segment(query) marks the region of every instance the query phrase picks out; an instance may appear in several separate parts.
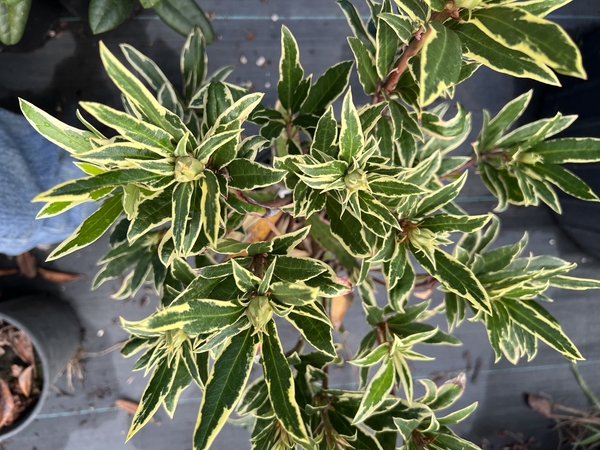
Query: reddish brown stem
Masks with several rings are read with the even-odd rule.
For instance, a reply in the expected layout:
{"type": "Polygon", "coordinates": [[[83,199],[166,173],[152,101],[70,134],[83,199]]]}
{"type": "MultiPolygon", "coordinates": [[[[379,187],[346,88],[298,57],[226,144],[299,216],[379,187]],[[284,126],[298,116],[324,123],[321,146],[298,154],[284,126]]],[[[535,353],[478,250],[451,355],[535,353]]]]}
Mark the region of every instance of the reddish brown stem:
{"type": "Polygon", "coordinates": [[[382,91],[389,95],[394,92],[396,88],[401,76],[407,68],[410,58],[417,55],[424,45],[430,33],[430,27],[428,26],[425,32],[420,35],[420,38],[415,38],[405,50],[397,62],[394,68],[390,73],[387,80],[382,87],[382,91]]]}

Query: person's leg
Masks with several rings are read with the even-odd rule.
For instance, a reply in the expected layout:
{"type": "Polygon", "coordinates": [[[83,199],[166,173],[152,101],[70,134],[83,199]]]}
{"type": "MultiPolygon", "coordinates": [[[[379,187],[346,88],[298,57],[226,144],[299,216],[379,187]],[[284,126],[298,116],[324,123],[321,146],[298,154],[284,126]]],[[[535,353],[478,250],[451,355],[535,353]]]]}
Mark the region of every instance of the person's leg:
{"type": "Polygon", "coordinates": [[[33,197],[63,181],[84,176],[83,172],[73,164],[73,160],[67,152],[57,147],[39,135],[23,117],[0,109],[0,254],[17,255],[39,245],[57,243],[69,236],[96,206],[89,204],[80,205],[59,216],[36,220],[36,216],[44,204],[30,202],[33,197]]]}

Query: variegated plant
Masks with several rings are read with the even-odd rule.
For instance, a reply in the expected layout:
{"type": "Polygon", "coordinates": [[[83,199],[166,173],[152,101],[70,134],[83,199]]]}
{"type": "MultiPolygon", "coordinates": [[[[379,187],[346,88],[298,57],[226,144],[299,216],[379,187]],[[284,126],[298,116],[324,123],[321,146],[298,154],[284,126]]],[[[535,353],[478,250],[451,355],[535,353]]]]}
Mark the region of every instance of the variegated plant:
{"type": "Polygon", "coordinates": [[[277,106],[261,105],[262,96],[224,81],[232,68],[221,68],[208,78],[203,36],[198,29],[189,36],[180,58],[184,92],[178,93],[156,64],[127,44],[120,48],[144,84],[103,45],[99,51],[108,74],[122,94],[124,112],[96,103],[81,103],[84,112],[111,132],[107,137],[79,113],[85,131],[65,125],[24,100],[21,110],[39,133],[72,154],[87,177],[57,185],[34,200],[47,202],[38,216],[49,218],[83,202],[99,202],[98,210],[49,256],[54,259],[89,245],[111,229],[110,248],[92,287],[124,275],[117,299],[134,295],[145,282],[152,283],[162,299],[158,310],[141,322],[122,321],[131,337],[121,351],[126,357],[143,351],[133,368],[151,374],[128,436],[138,432],[161,406],[172,416],[182,391],[194,382],[204,392],[192,445],[195,450],[208,449],[234,410],[251,433],[252,449],[373,449],[438,450],[479,448],[451,432],[450,426],[466,418],[477,406],[439,414],[452,405],[464,389],[464,376],[440,385],[421,379],[425,394],[417,398],[410,362],[429,360],[426,345],[461,345],[450,332],[467,318],[485,325],[495,355],[515,363],[523,356],[534,358],[540,340],[574,362],[583,357],[540,302],[549,300],[549,289],[598,289],[600,282],[567,275],[576,265],[551,256],[524,256],[527,236],[512,246],[492,247],[500,226],[494,214],[471,216],[455,203],[471,167],[498,199],[498,212],[512,205],[537,205],[540,201],[560,213],[555,187],[582,200],[600,200],[583,181],[562,167],[561,163],[600,161],[599,139],[549,139],[569,126],[576,118],[562,115],[513,128],[531,98],[530,92],[510,102],[493,119],[484,111],[484,125],[469,157],[452,154],[471,133],[471,116],[458,104],[454,117],[445,117],[450,104],[437,102],[438,98],[452,99],[456,86],[484,65],[501,72],[557,85],[556,73],[585,78],[579,51],[563,30],[544,17],[570,0],[399,0],[367,1],[372,15],[366,25],[349,0],[338,0],[354,34],[348,41],[356,60],[336,63],[315,81],[304,73],[297,44],[290,30],[283,26],[277,106]],[[355,390],[339,389],[329,384],[328,365],[343,363],[340,345],[333,342],[331,321],[341,297],[352,291],[360,297],[370,329],[351,360],[359,375],[355,390]],[[353,65],[371,104],[357,107],[347,86],[353,65]],[[298,344],[285,350],[278,330],[285,321],[298,330],[298,344]],[[410,295],[417,289],[437,287],[444,299],[422,301],[410,295]],[[426,320],[442,312],[448,319],[448,332],[428,324],[426,320]],[[261,365],[263,374],[248,384],[253,365],[261,365]],[[331,104],[343,95],[339,121],[331,104]],[[247,132],[246,121],[261,127],[258,136],[247,132]],[[376,302],[374,283],[385,284],[376,302]]]}

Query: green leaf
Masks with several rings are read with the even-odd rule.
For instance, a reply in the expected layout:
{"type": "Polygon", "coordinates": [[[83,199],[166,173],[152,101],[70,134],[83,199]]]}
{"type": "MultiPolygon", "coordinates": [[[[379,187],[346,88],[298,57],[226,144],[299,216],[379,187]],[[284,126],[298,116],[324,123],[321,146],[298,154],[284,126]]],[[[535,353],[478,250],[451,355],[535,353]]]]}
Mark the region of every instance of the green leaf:
{"type": "Polygon", "coordinates": [[[464,172],[457,180],[425,196],[419,201],[415,215],[417,217],[425,216],[434,212],[454,200],[458,195],[466,182],[467,172],[464,172]]]}
{"type": "MultiPolygon", "coordinates": [[[[310,258],[302,258],[296,257],[279,255],[281,256],[277,256],[277,263],[275,269],[275,276],[284,281],[292,283],[299,281],[305,281],[319,275],[328,270],[328,266],[324,263],[318,260],[310,258]]],[[[271,257],[267,260],[271,263],[271,257]]]]}
{"type": "Polygon", "coordinates": [[[91,0],[88,12],[88,18],[93,34],[99,34],[113,29],[123,23],[132,12],[134,4],[134,0],[91,0]]]}
{"type": "Polygon", "coordinates": [[[453,31],[459,36],[463,47],[464,56],[480,63],[496,71],[516,77],[521,78],[530,78],[550,85],[559,86],[560,84],[555,74],[543,63],[535,60],[521,51],[510,49],[497,42],[471,23],[463,22],[452,27],[453,31]]]}
{"type": "Polygon", "coordinates": [[[474,275],[472,271],[457,260],[446,253],[436,248],[434,255],[436,264],[434,269],[428,259],[413,251],[413,253],[421,265],[424,267],[442,283],[446,289],[469,301],[477,310],[481,310],[485,312],[491,312],[490,302],[487,293],[479,281],[474,275]]]}
{"type": "Polygon", "coordinates": [[[300,444],[310,446],[310,443],[299,408],[295,399],[295,389],[293,375],[285,356],[274,320],[266,324],[266,333],[261,334],[262,365],[272,407],[276,416],[285,430],[300,444]]]}
{"type": "MultiPolygon", "coordinates": [[[[144,144],[124,142],[113,143],[99,147],[95,149],[77,155],[78,159],[90,162],[105,164],[123,164],[127,159],[140,160],[151,160],[159,158],[163,152],[161,149],[154,149],[144,144]]],[[[172,168],[171,173],[174,172],[172,168]]]]}
{"type": "Polygon", "coordinates": [[[424,193],[423,189],[415,184],[399,181],[389,177],[383,177],[378,180],[370,182],[369,185],[373,194],[380,195],[384,197],[395,198],[399,198],[404,196],[424,193]]]}
{"type": "MultiPolygon", "coordinates": [[[[376,46],[376,62],[377,72],[380,78],[381,79],[385,79],[389,72],[398,48],[398,38],[396,33],[392,27],[385,21],[381,19],[377,19],[376,46]]],[[[391,13],[391,0],[384,0],[384,8],[391,13]]]]}
{"type": "Polygon", "coordinates": [[[311,113],[319,115],[323,112],[341,95],[348,85],[351,71],[353,65],[353,61],[343,61],[329,68],[322,76],[318,78],[314,85],[311,87],[307,98],[302,105],[300,109],[300,114],[309,114],[311,113]]]}
{"type": "Polygon", "coordinates": [[[475,232],[485,226],[489,221],[491,217],[490,215],[469,216],[459,216],[448,214],[440,214],[424,219],[419,225],[419,227],[424,227],[436,233],[451,232],[455,232],[459,231],[465,233],[475,232]]]}
{"type": "Polygon", "coordinates": [[[191,210],[192,198],[194,191],[194,185],[191,181],[186,183],[178,183],[173,191],[172,198],[172,222],[173,239],[176,251],[183,255],[189,250],[184,244],[185,240],[185,234],[187,229],[188,219],[191,210]]]}
{"type": "Polygon", "coordinates": [[[205,39],[201,29],[195,26],[188,36],[181,52],[180,63],[180,69],[183,79],[184,90],[186,99],[191,100],[195,93],[199,90],[207,75],[207,57],[205,49],[205,39]]]}
{"type": "Polygon", "coordinates": [[[365,394],[361,401],[359,408],[351,423],[356,424],[363,422],[367,418],[382,404],[392,388],[394,381],[394,365],[392,359],[386,358],[379,369],[365,388],[365,394]]]}
{"type": "MultiPolygon", "coordinates": [[[[80,102],[81,106],[96,119],[103,124],[112,128],[122,136],[127,138],[132,141],[147,145],[151,147],[165,150],[162,156],[169,156],[173,151],[172,136],[162,129],[153,125],[149,124],[127,114],[98,103],[86,102],[80,102]]],[[[91,150],[90,146],[87,150],[91,150]]]]}
{"type": "Polygon", "coordinates": [[[168,394],[164,397],[164,403],[165,409],[170,418],[173,418],[174,413],[181,394],[192,382],[192,378],[182,357],[173,362],[177,364],[176,372],[168,394]]]}
{"type": "Polygon", "coordinates": [[[590,201],[600,201],[598,197],[584,181],[569,171],[560,166],[551,164],[536,164],[528,168],[547,181],[555,185],[566,193],[580,199],[590,201]]]}
{"type": "MultiPolygon", "coordinates": [[[[204,99],[202,107],[204,110],[204,120],[207,126],[210,128],[214,127],[218,119],[226,110],[232,106],[234,102],[230,91],[224,83],[220,82],[213,82],[209,84],[204,96],[204,99]]],[[[192,106],[194,106],[192,100],[192,106]]]]}
{"type": "Polygon", "coordinates": [[[277,254],[286,255],[306,238],[312,227],[308,226],[297,230],[296,231],[279,236],[274,237],[272,241],[273,245],[272,254],[277,254]]]}
{"type": "Polygon", "coordinates": [[[556,321],[547,311],[534,301],[504,301],[503,304],[506,308],[511,318],[526,330],[533,334],[541,340],[572,361],[582,360],[583,358],[575,346],[571,341],[564,333],[556,321]]]}
{"type": "Polygon", "coordinates": [[[196,27],[200,28],[207,44],[213,43],[215,36],[211,23],[201,8],[200,8],[195,0],[162,0],[154,6],[154,10],[161,19],[170,27],[181,35],[186,36],[196,27]]]}
{"type": "Polygon", "coordinates": [[[360,41],[366,50],[372,54],[375,54],[375,46],[373,40],[363,22],[358,12],[351,2],[347,0],[337,0],[338,5],[340,6],[356,39],[360,41]]]}
{"type": "Polygon", "coordinates": [[[245,121],[246,119],[259,104],[265,94],[259,93],[244,95],[244,96],[240,98],[223,112],[217,119],[212,129],[213,133],[221,132],[220,126],[229,126],[233,122],[237,120],[241,122],[245,121]]]}
{"type": "Polygon", "coordinates": [[[231,180],[228,182],[230,187],[243,190],[250,190],[275,184],[281,181],[285,175],[285,171],[273,169],[258,163],[245,159],[234,159],[227,167],[231,180]]]}
{"type": "Polygon", "coordinates": [[[534,153],[540,155],[545,164],[582,163],[595,162],[600,161],[600,139],[594,138],[564,138],[541,142],[527,151],[527,153],[534,153]]]}
{"type": "Polygon", "coordinates": [[[94,242],[104,234],[118,218],[123,211],[122,202],[122,192],[108,199],[90,216],[65,240],[48,256],[47,261],[53,260],[78,250],[94,242]]]}
{"type": "Polygon", "coordinates": [[[169,86],[174,96],[174,101],[177,101],[177,97],[170,82],[166,76],[154,61],[130,45],[128,44],[121,44],[120,47],[127,60],[133,67],[153,89],[160,92],[161,88],[165,85],[169,86]]]}
{"type": "Polygon", "coordinates": [[[204,391],[194,434],[194,450],[203,450],[209,448],[228,418],[233,409],[241,397],[250,374],[258,343],[256,338],[252,334],[254,329],[250,328],[228,340],[223,349],[215,361],[204,391]]]}
{"type": "Polygon", "coordinates": [[[386,105],[383,101],[382,103],[374,105],[367,105],[359,109],[359,114],[361,123],[361,127],[365,135],[369,135],[378,122],[383,117],[381,113],[385,109],[386,105]]]}
{"type": "MultiPolygon", "coordinates": [[[[103,64],[108,75],[115,84],[134,106],[138,109],[151,120],[153,124],[162,128],[171,134],[178,131],[166,118],[167,110],[161,106],[155,98],[135,76],[121,64],[118,60],[106,47],[103,42],[100,42],[100,54],[103,64]]],[[[180,129],[179,134],[184,132],[180,129]]]]}
{"type": "Polygon", "coordinates": [[[528,243],[528,236],[526,233],[521,240],[515,244],[503,246],[484,253],[481,259],[481,265],[478,269],[478,273],[496,272],[505,268],[517,257],[519,256],[528,243]]]}
{"type": "Polygon", "coordinates": [[[330,178],[337,179],[344,176],[348,169],[348,165],[345,161],[333,160],[324,163],[312,164],[305,164],[297,163],[296,166],[306,175],[317,178],[330,178]]]}
{"type": "Polygon", "coordinates": [[[146,9],[154,7],[157,4],[162,0],[140,0],[140,5],[141,3],[142,7],[146,9]]]}
{"type": "Polygon", "coordinates": [[[251,292],[257,289],[259,284],[261,280],[255,276],[250,272],[242,267],[233,259],[231,261],[233,271],[233,275],[237,286],[243,292],[251,292]]]}
{"type": "Polygon", "coordinates": [[[519,8],[539,17],[545,17],[550,13],[570,3],[573,0],[527,0],[518,3],[519,8]]]}
{"type": "Polygon", "coordinates": [[[221,219],[220,194],[219,184],[216,176],[211,170],[204,170],[204,178],[200,179],[201,199],[201,221],[204,232],[211,244],[215,245],[218,239],[221,219]]]}
{"type": "Polygon", "coordinates": [[[480,447],[455,435],[454,433],[445,427],[441,429],[446,432],[442,433],[436,433],[430,438],[435,439],[436,444],[438,444],[439,448],[449,449],[472,450],[480,450],[480,447]]]}
{"type": "Polygon", "coordinates": [[[176,367],[170,367],[166,358],[161,359],[153,373],[142,395],[140,403],[133,418],[132,423],[127,436],[127,440],[131,439],[146,423],[148,423],[160,406],[162,402],[169,392],[176,376],[176,367]]]}
{"type": "Polygon", "coordinates": [[[459,423],[467,417],[473,412],[474,412],[478,405],[478,402],[475,402],[470,405],[462,409],[453,412],[443,417],[437,419],[441,426],[449,425],[453,425],[459,423]]]}
{"type": "Polygon", "coordinates": [[[558,275],[550,278],[550,285],[562,289],[577,290],[600,289],[600,280],[579,278],[566,276],[562,275],[558,275]]]}
{"type": "Polygon", "coordinates": [[[378,16],[380,21],[382,20],[386,22],[393,30],[396,34],[399,40],[406,44],[412,39],[413,35],[413,27],[411,21],[396,14],[384,12],[378,16]]]}
{"type": "Polygon", "coordinates": [[[376,92],[379,81],[379,79],[373,58],[361,40],[353,37],[348,37],[348,42],[354,55],[356,61],[359,80],[366,94],[371,95],[376,92]]]}
{"type": "Polygon", "coordinates": [[[305,285],[286,282],[287,283],[279,282],[271,284],[269,289],[272,296],[273,297],[285,305],[298,306],[304,306],[315,301],[319,292],[318,288],[312,288],[305,285]]]}
{"type": "Polygon", "coordinates": [[[531,90],[514,99],[504,106],[498,114],[488,123],[484,127],[481,134],[482,146],[481,150],[486,150],[491,149],[503,132],[510,128],[522,115],[529,104],[533,94],[533,90],[531,90]]]}
{"type": "Polygon", "coordinates": [[[194,152],[196,159],[202,162],[207,162],[214,152],[228,143],[239,138],[241,131],[240,129],[231,130],[225,131],[212,135],[203,141],[200,145],[194,152]]]}
{"type": "Polygon", "coordinates": [[[413,22],[422,23],[426,21],[428,17],[428,9],[427,5],[424,1],[420,0],[394,0],[400,9],[402,11],[411,18],[413,22]]]}
{"type": "Polygon", "coordinates": [[[318,242],[321,247],[330,251],[335,255],[337,260],[347,269],[351,270],[359,267],[355,259],[339,242],[332,233],[329,226],[319,219],[318,215],[314,214],[305,221],[311,226],[311,236],[318,242]]]}
{"type": "Polygon", "coordinates": [[[430,105],[442,92],[457,82],[460,75],[460,71],[462,56],[461,42],[458,36],[451,30],[439,23],[431,21],[429,30],[425,36],[425,43],[420,54],[420,78],[419,82],[420,90],[420,105],[423,107],[430,105]]]}
{"type": "Polygon", "coordinates": [[[342,210],[341,205],[330,196],[327,196],[327,210],[331,225],[331,231],[333,235],[337,237],[345,249],[351,254],[356,257],[367,257],[370,253],[370,248],[365,239],[362,229],[362,223],[357,219],[347,210],[342,215],[342,210]]]}
{"type": "Polygon", "coordinates": [[[83,131],[64,124],[27,101],[19,99],[21,111],[32,126],[45,138],[56,145],[72,154],[82,153],[93,149],[90,139],[96,136],[92,133],[87,131],[83,131]]]}
{"type": "Polygon", "coordinates": [[[378,346],[378,347],[367,354],[348,362],[356,366],[363,367],[369,367],[374,365],[380,362],[385,356],[389,354],[390,348],[389,343],[385,343],[378,346]]]}
{"type": "Polygon", "coordinates": [[[15,45],[20,41],[23,35],[27,22],[31,5],[31,0],[4,0],[0,2],[0,42],[6,45],[15,45]]]}
{"type": "Polygon", "coordinates": [[[228,301],[202,299],[200,300],[191,300],[185,303],[165,308],[155,313],[146,319],[139,322],[123,322],[123,326],[127,329],[137,333],[154,334],[169,330],[181,329],[190,334],[208,334],[234,324],[245,311],[244,307],[228,301]]]}
{"type": "Polygon", "coordinates": [[[341,128],[339,140],[340,152],[340,158],[350,164],[355,156],[356,157],[365,145],[365,141],[358,114],[353,102],[351,90],[349,90],[344,98],[342,110],[341,128]]]}
{"type": "Polygon", "coordinates": [[[300,63],[298,45],[294,37],[288,28],[284,25],[282,25],[281,45],[282,49],[282,53],[279,66],[280,78],[277,86],[279,98],[282,105],[286,110],[290,110],[292,104],[294,100],[294,95],[304,76],[304,72],[300,63]]]}
{"type": "Polygon", "coordinates": [[[582,65],[581,55],[573,41],[560,26],[516,7],[498,5],[488,8],[478,9],[472,13],[471,23],[475,24],[484,33],[504,46],[524,53],[536,60],[554,69],[559,73],[585,79],[586,75],[582,65]]]}
{"type": "Polygon", "coordinates": [[[131,221],[127,233],[127,239],[132,243],[141,236],[153,228],[157,227],[171,220],[172,214],[172,190],[165,190],[152,197],[146,199],[137,205],[137,212],[131,221]]]}
{"type": "Polygon", "coordinates": [[[332,338],[331,327],[321,321],[313,319],[304,315],[295,313],[293,310],[284,318],[294,325],[306,340],[308,342],[319,351],[324,353],[334,358],[336,357],[336,352],[334,347],[332,338]]]}

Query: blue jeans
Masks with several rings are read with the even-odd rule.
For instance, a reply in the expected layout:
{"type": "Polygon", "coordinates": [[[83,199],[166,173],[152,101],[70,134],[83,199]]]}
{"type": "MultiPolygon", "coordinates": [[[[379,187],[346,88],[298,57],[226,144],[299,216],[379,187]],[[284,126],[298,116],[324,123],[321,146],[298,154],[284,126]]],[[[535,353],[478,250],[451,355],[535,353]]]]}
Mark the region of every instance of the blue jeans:
{"type": "Polygon", "coordinates": [[[45,203],[30,203],[33,197],[61,182],[86,175],[72,163],[73,159],[68,153],[48,141],[35,131],[24,117],[0,109],[0,253],[11,255],[18,255],[38,245],[58,243],[69,236],[77,227],[96,207],[92,204],[80,205],[58,216],[40,220],[34,219],[45,203]]]}

